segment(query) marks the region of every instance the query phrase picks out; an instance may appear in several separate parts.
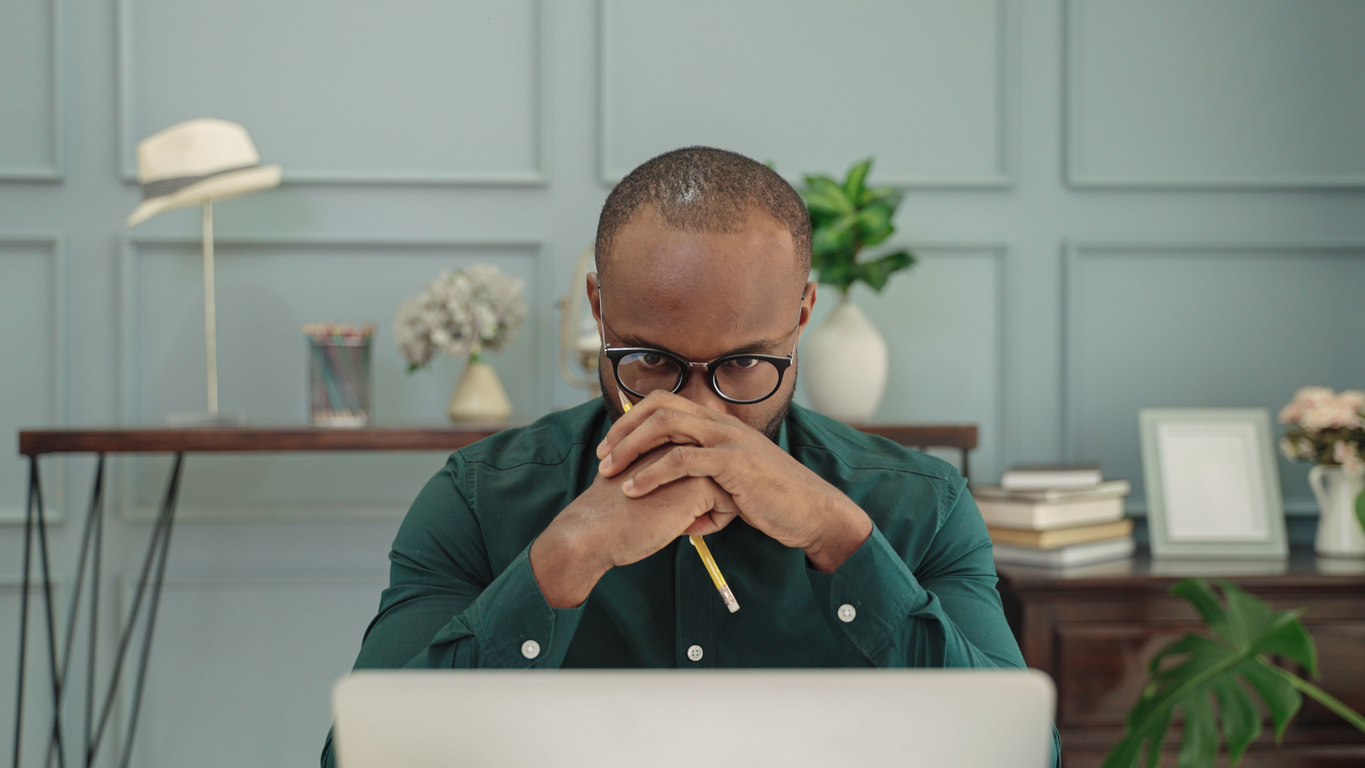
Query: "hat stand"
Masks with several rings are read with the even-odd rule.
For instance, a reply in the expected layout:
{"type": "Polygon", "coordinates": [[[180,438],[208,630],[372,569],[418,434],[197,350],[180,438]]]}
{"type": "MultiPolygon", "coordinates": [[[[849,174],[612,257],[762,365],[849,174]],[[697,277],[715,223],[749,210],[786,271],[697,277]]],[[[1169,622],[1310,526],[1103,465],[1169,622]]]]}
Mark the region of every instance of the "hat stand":
{"type": "Polygon", "coordinates": [[[218,395],[216,329],[216,300],[213,234],[213,211],[211,198],[202,201],[202,233],[204,284],[204,307],[207,385],[207,411],[203,413],[195,412],[172,412],[167,417],[167,423],[176,426],[238,426],[247,423],[243,413],[223,413],[219,412],[218,395]]]}

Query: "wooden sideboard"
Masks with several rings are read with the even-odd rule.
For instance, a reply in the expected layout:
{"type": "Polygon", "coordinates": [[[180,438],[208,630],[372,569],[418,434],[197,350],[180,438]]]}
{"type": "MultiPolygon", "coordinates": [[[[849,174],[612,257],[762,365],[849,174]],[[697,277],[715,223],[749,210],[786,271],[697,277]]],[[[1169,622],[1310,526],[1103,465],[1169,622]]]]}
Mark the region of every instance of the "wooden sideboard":
{"type": "MultiPolygon", "coordinates": [[[[1146,556],[1062,571],[1007,565],[998,565],[999,585],[1005,611],[1028,666],[1050,673],[1058,689],[1057,725],[1061,735],[1065,768],[1099,767],[1107,751],[1121,737],[1124,718],[1146,684],[1146,663],[1159,648],[1185,632],[1201,630],[1201,623],[1190,606],[1166,592],[1175,582],[1188,577],[1224,578],[1280,609],[1302,608],[1319,653],[1320,686],[1358,711],[1365,711],[1365,562],[1314,557],[1311,552],[1296,552],[1286,561],[1153,560],[1146,556]]],[[[1277,748],[1270,729],[1250,748],[1240,767],[1365,766],[1365,736],[1305,696],[1305,705],[1277,748]]],[[[1162,765],[1175,765],[1175,739],[1170,740],[1162,765]]]]}

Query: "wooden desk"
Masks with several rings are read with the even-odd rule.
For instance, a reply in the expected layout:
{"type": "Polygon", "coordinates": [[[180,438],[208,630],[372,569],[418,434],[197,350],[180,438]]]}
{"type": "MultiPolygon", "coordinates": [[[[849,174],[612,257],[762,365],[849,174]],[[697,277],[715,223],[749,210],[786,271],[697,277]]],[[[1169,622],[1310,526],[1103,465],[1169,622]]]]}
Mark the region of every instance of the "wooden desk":
{"type": "MultiPolygon", "coordinates": [[[[456,450],[498,432],[505,426],[374,427],[357,429],[335,429],[304,427],[182,428],[152,427],[130,428],[23,430],[19,434],[19,454],[33,458],[50,453],[73,453],[292,452],[456,450]]],[[[963,475],[968,475],[967,454],[978,446],[978,427],[973,424],[862,424],[854,426],[864,432],[885,437],[903,446],[921,448],[940,447],[960,450],[963,458],[963,475]]]]}
{"type": "MultiPolygon", "coordinates": [[[[998,565],[1000,590],[1008,619],[1028,665],[1050,673],[1058,688],[1057,724],[1061,734],[1064,764],[1068,768],[1100,766],[1109,748],[1121,737],[1123,719],[1146,685],[1146,663],[1159,648],[1183,633],[1201,629],[1199,619],[1186,603],[1166,593],[1175,582],[1188,577],[1226,578],[1279,609],[1305,608],[1304,620],[1319,648],[1320,686],[1358,711],[1365,711],[1365,561],[1318,559],[1309,552],[1295,552],[1288,561],[1154,561],[1145,556],[1065,571],[998,565]]],[[[1305,706],[1286,733],[1283,745],[1277,749],[1270,730],[1252,746],[1240,765],[1255,768],[1266,766],[1365,766],[1365,736],[1305,696],[1305,706]]],[[[1175,765],[1173,750],[1162,762],[1175,765]]]]}
{"type": "MultiPolygon", "coordinates": [[[[122,742],[122,765],[127,765],[132,750],[178,498],[184,455],[190,453],[454,451],[496,433],[505,427],[490,425],[337,429],[302,427],[250,428],[129,428],[26,430],[19,432],[19,452],[30,459],[29,487],[25,523],[17,684],[19,701],[15,723],[15,750],[18,755],[22,731],[30,585],[39,587],[43,604],[51,687],[54,693],[52,744],[59,751],[63,742],[62,701],[67,692],[64,672],[73,652],[75,620],[68,623],[65,639],[56,637],[52,584],[39,464],[43,455],[70,453],[95,453],[98,459],[75,572],[70,617],[74,619],[85,591],[90,591],[87,652],[93,652],[99,632],[97,611],[103,524],[105,455],[113,453],[170,453],[176,456],[131,600],[128,619],[121,632],[113,667],[122,670],[141,618],[141,649],[132,681],[131,713],[122,742]],[[36,586],[32,578],[35,550],[39,566],[36,586]]],[[[976,425],[901,425],[863,425],[858,428],[913,448],[946,447],[960,450],[963,475],[968,473],[968,453],[977,447],[978,434],[976,425]]],[[[100,710],[95,708],[95,686],[88,686],[84,711],[91,714],[90,741],[82,746],[87,754],[96,752],[107,730],[122,675],[111,676],[100,710]]]]}

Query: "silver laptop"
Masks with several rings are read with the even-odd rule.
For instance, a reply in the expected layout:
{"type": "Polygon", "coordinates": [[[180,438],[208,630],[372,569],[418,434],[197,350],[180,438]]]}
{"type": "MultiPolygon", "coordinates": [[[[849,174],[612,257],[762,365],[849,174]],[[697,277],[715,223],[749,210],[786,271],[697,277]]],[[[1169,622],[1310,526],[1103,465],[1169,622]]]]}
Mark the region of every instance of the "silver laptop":
{"type": "Polygon", "coordinates": [[[841,766],[912,766],[968,768],[1040,768],[1051,765],[1051,719],[1056,695],[1051,680],[1042,672],[1019,670],[706,670],[560,671],[361,671],[341,680],[334,689],[334,743],[340,768],[430,768],[454,766],[510,768],[652,766],[687,768],[833,768],[841,766]]]}

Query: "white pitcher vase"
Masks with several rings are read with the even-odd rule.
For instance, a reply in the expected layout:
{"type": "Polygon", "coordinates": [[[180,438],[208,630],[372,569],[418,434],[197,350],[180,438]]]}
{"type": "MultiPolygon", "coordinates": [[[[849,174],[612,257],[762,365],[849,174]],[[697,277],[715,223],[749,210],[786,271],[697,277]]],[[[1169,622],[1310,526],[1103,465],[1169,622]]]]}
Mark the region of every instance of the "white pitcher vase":
{"type": "Polygon", "coordinates": [[[1355,511],[1355,501],[1365,486],[1365,477],[1347,474],[1341,467],[1318,464],[1309,471],[1309,483],[1319,504],[1320,514],[1315,546],[1316,553],[1323,556],[1365,558],[1365,533],[1355,511]]]}
{"type": "Polygon", "coordinates": [[[884,395],[888,376],[888,348],[885,339],[858,306],[849,301],[845,293],[838,305],[811,334],[802,346],[800,375],[812,405],[820,413],[845,422],[861,422],[871,417],[878,407],[884,395]]]}
{"type": "Polygon", "coordinates": [[[512,407],[494,369],[478,354],[473,354],[447,406],[447,414],[451,422],[459,424],[503,424],[511,414],[512,407]]]}

